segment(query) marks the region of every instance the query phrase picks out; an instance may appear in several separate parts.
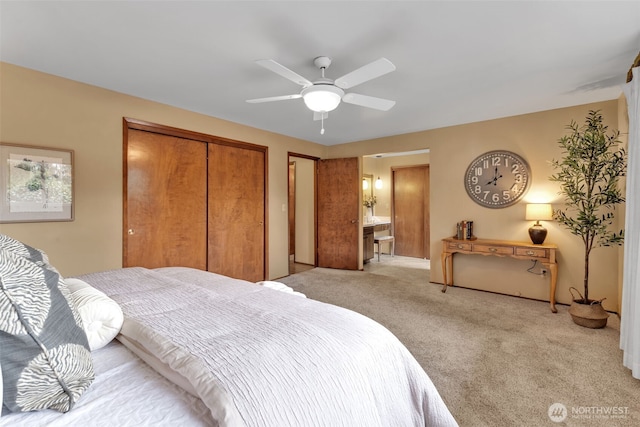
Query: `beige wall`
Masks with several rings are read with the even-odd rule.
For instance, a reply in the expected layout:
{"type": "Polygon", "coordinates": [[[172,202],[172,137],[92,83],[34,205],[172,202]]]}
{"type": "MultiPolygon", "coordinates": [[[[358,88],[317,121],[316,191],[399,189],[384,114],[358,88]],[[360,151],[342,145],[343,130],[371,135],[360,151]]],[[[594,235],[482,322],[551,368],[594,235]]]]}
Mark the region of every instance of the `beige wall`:
{"type": "MultiPolygon", "coordinates": [[[[525,203],[530,202],[551,202],[556,206],[563,204],[557,194],[559,187],[547,179],[553,172],[548,161],[562,156],[556,142],[572,119],[581,123],[590,109],[601,109],[610,128],[618,128],[618,100],[605,102],[481,122],[329,147],[329,157],[342,157],[373,154],[381,152],[414,150],[430,148],[430,179],[432,281],[442,282],[442,272],[440,267],[441,239],[454,235],[456,222],[465,219],[474,220],[476,237],[483,238],[529,241],[528,232],[531,223],[524,220],[525,203]],[[522,202],[504,209],[488,209],[475,204],[466,194],[463,184],[463,175],[469,163],[480,154],[495,149],[506,149],[522,155],[532,167],[533,182],[530,190],[522,202]]],[[[526,273],[532,263],[512,259],[469,255],[455,257],[455,284],[462,286],[544,300],[548,298],[548,279],[526,273]]],[[[559,245],[559,273],[557,301],[570,304],[569,286],[582,287],[584,251],[582,241],[554,222],[544,222],[549,231],[547,242],[559,245]]],[[[618,259],[621,253],[615,248],[596,248],[592,253],[590,281],[590,297],[599,299],[606,297],[604,308],[618,311],[619,276],[618,259]]]]}
{"type": "Polygon", "coordinates": [[[0,141],[5,142],[75,150],[75,220],[71,222],[14,224],[0,224],[0,231],[46,251],[64,276],[121,267],[122,255],[122,154],[123,116],[222,137],[268,146],[269,257],[268,264],[270,278],[281,277],[288,273],[287,212],[281,208],[287,205],[288,150],[324,158],[326,147],[145,100],[0,62],[0,141]]]}
{"type": "MultiPolygon", "coordinates": [[[[287,213],[281,208],[287,205],[288,151],[320,157],[349,157],[393,151],[405,151],[429,148],[431,183],[431,252],[434,262],[430,277],[436,282],[443,281],[439,265],[440,239],[453,235],[456,222],[462,219],[473,219],[477,237],[527,241],[530,223],[524,220],[524,202],[549,200],[558,205],[557,186],[547,180],[552,171],[547,161],[562,156],[556,142],[572,119],[581,122],[589,109],[601,109],[611,128],[619,128],[619,100],[611,101],[341,145],[328,147],[267,132],[7,64],[0,62],[0,138],[2,142],[27,144],[75,150],[75,221],[55,223],[1,224],[0,231],[47,251],[64,276],[120,267],[122,254],[122,116],[263,145],[269,146],[269,279],[284,276],[288,272],[287,213]],[[531,164],[534,183],[524,201],[506,209],[489,209],[481,207],[470,200],[463,187],[463,174],[470,161],[481,153],[496,149],[507,149],[522,155],[531,164]]],[[[457,285],[541,299],[548,299],[548,280],[526,273],[529,262],[492,257],[460,256],[456,259],[455,276],[457,285]]],[[[559,286],[557,297],[560,302],[570,303],[568,287],[582,285],[583,249],[580,240],[553,222],[547,222],[548,241],[559,245],[559,286]]],[[[605,308],[617,311],[620,253],[615,247],[594,249],[591,270],[591,296],[606,299],[605,308]]]]}

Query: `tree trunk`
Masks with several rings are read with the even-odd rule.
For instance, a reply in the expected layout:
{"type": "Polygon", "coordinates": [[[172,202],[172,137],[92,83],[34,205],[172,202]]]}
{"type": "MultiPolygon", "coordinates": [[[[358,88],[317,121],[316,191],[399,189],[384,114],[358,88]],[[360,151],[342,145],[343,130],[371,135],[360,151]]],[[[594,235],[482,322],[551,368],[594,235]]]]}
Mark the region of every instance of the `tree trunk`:
{"type": "Polygon", "coordinates": [[[584,280],[584,299],[585,299],[584,303],[587,304],[589,300],[588,295],[589,270],[589,268],[590,250],[588,249],[586,250],[585,251],[585,259],[584,280]]]}

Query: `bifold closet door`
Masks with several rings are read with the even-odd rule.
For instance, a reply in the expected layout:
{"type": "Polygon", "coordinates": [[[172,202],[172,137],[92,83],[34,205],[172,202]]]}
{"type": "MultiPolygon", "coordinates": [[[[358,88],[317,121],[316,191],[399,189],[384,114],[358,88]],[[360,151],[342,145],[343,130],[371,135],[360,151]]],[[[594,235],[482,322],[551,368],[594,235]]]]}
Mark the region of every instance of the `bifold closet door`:
{"type": "Polygon", "coordinates": [[[129,128],[126,149],[125,186],[123,267],[140,266],[150,268],[170,266],[184,266],[206,270],[207,230],[207,143],[129,128]]]}
{"type": "Polygon", "coordinates": [[[250,148],[209,143],[208,211],[208,271],[254,282],[265,279],[265,259],[266,229],[265,222],[266,188],[265,184],[266,152],[250,148]]]}

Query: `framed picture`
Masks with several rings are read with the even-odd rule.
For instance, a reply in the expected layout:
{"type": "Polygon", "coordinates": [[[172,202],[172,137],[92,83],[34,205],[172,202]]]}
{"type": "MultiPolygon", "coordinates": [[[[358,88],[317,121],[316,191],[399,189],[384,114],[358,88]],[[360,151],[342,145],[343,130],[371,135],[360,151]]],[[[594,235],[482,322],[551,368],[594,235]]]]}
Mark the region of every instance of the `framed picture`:
{"type": "Polygon", "coordinates": [[[27,222],[73,221],[73,181],[74,177],[73,168],[73,151],[41,147],[0,143],[0,190],[2,191],[0,199],[0,223],[27,222]]]}

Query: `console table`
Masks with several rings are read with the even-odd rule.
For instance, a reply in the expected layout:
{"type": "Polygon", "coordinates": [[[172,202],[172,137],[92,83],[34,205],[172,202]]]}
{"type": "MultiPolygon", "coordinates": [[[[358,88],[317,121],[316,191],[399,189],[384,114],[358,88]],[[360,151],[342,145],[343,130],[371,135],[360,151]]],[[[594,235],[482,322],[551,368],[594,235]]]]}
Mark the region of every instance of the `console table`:
{"type": "Polygon", "coordinates": [[[555,313],[557,312],[555,305],[555,295],[557,280],[557,266],[556,255],[557,245],[553,244],[535,244],[524,242],[497,240],[476,239],[472,240],[461,240],[454,238],[446,238],[442,240],[443,245],[441,257],[444,285],[441,292],[446,292],[447,286],[453,286],[453,257],[454,253],[471,254],[490,255],[502,257],[508,257],[525,260],[537,260],[548,269],[550,276],[550,303],[551,311],[555,313]]]}

